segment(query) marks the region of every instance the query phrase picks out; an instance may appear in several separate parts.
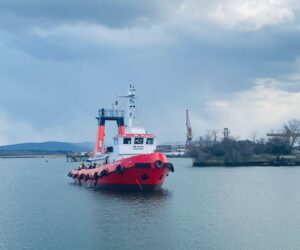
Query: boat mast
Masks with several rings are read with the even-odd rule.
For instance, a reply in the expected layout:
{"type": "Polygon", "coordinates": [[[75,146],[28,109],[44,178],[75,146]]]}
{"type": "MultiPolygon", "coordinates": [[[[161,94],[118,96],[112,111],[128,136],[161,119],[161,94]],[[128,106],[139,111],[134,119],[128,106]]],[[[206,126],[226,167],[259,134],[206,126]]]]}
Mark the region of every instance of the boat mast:
{"type": "Polygon", "coordinates": [[[131,128],[133,127],[133,125],[135,117],[135,113],[136,103],[135,105],[136,97],[136,90],[134,86],[130,84],[128,89],[128,93],[127,97],[128,99],[128,127],[131,128]]]}

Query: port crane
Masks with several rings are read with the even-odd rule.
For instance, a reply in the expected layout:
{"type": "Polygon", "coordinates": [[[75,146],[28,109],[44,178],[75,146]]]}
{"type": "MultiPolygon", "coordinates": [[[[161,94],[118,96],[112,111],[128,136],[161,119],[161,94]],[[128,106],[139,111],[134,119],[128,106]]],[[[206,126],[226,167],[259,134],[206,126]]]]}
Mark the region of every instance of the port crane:
{"type": "Polygon", "coordinates": [[[269,137],[293,138],[294,139],[300,137],[300,120],[291,120],[287,123],[289,124],[285,124],[282,130],[276,132],[272,131],[268,133],[267,134],[268,138],[269,137]]]}
{"type": "Polygon", "coordinates": [[[288,133],[275,132],[271,132],[267,133],[267,136],[270,137],[279,137],[284,138],[292,136],[295,136],[300,137],[300,133],[293,133],[289,131],[288,132],[288,133]]]}
{"type": "Polygon", "coordinates": [[[192,140],[193,138],[191,125],[189,117],[189,111],[190,110],[186,109],[186,126],[187,130],[186,139],[186,147],[190,146],[192,142],[192,140]]]}
{"type": "Polygon", "coordinates": [[[294,144],[296,143],[300,136],[299,129],[299,128],[294,129],[290,129],[288,126],[284,126],[284,131],[276,132],[271,132],[267,133],[267,136],[273,138],[279,138],[286,139],[289,143],[290,148],[293,148],[294,144]]]}

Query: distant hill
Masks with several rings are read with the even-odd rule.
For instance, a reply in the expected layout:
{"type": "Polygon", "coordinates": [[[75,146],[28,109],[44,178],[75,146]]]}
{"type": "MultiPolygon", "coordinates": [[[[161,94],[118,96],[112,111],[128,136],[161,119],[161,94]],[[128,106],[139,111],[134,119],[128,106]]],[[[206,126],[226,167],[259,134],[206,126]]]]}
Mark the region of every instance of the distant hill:
{"type": "Polygon", "coordinates": [[[48,141],[50,142],[34,143],[24,143],[1,146],[0,147],[0,152],[3,151],[19,151],[28,152],[30,151],[41,152],[89,152],[93,150],[94,148],[94,143],[92,142],[75,143],[48,141]]]}

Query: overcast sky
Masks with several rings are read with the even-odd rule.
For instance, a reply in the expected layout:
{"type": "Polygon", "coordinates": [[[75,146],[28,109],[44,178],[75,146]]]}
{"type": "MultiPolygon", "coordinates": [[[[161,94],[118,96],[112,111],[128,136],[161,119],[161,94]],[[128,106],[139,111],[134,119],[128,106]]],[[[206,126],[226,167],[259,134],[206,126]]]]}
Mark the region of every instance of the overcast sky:
{"type": "Polygon", "coordinates": [[[241,138],[250,138],[254,135],[263,136],[267,130],[280,128],[281,124],[292,118],[300,118],[300,40],[299,1],[289,0],[122,0],[0,0],[0,145],[31,141],[57,140],[62,141],[93,141],[96,133],[96,115],[99,108],[110,107],[117,94],[124,94],[130,81],[135,85],[138,91],[138,116],[140,123],[159,136],[161,141],[179,141],[185,139],[185,109],[189,108],[193,131],[196,138],[212,128],[221,131],[228,126],[232,135],[241,138]]]}

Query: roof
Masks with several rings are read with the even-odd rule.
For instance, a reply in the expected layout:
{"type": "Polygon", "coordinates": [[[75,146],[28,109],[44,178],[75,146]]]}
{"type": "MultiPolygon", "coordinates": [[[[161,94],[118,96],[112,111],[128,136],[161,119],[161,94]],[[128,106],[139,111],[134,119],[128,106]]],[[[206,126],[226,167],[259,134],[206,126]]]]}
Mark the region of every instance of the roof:
{"type": "Polygon", "coordinates": [[[117,135],[113,138],[117,138],[132,137],[136,137],[151,138],[155,138],[157,137],[153,134],[126,134],[122,135],[117,135]]]}

